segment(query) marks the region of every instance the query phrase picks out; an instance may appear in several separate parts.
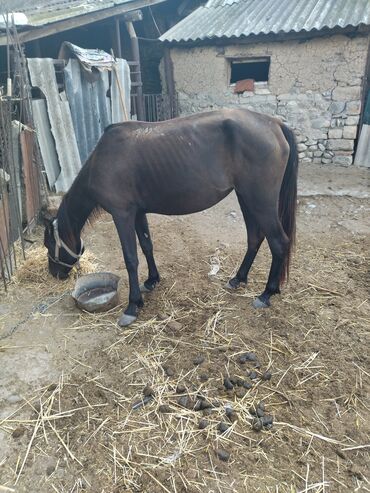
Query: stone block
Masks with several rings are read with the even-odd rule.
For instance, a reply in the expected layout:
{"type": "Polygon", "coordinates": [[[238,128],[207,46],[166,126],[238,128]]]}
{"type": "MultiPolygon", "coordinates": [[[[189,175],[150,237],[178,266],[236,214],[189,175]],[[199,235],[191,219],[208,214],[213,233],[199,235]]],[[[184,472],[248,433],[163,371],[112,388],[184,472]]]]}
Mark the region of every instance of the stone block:
{"type": "Polygon", "coordinates": [[[331,159],[334,155],[335,154],[331,151],[326,151],[325,153],[324,151],[323,157],[327,159],[331,159]]]}
{"type": "Polygon", "coordinates": [[[359,86],[351,86],[343,87],[337,86],[333,91],[332,95],[333,101],[351,101],[357,99],[359,99],[361,95],[361,87],[359,86]]]}
{"type": "Polygon", "coordinates": [[[328,144],[327,146],[329,150],[338,151],[336,150],[341,150],[346,151],[353,150],[354,144],[353,140],[341,139],[330,139],[328,140],[328,144]]]}
{"type": "Polygon", "coordinates": [[[321,150],[316,150],[318,151],[314,151],[313,155],[315,156],[313,157],[321,157],[323,153],[321,150]]]}
{"type": "Polygon", "coordinates": [[[298,152],[302,152],[306,150],[307,148],[307,146],[303,143],[299,143],[297,146],[297,148],[298,152]]]}
{"type": "Polygon", "coordinates": [[[343,131],[342,128],[331,128],[330,130],[329,128],[328,135],[329,139],[341,139],[343,135],[343,131]]]}
{"type": "Polygon", "coordinates": [[[298,153],[298,158],[301,159],[305,157],[306,155],[306,153],[304,152],[300,152],[302,153],[298,153]]]}
{"type": "Polygon", "coordinates": [[[353,157],[350,155],[335,155],[333,159],[333,163],[336,164],[346,166],[352,165],[353,161],[353,157]]]}
{"type": "Polygon", "coordinates": [[[330,104],[329,109],[329,111],[333,114],[339,114],[343,112],[345,108],[345,102],[341,101],[334,101],[330,104]]]}
{"type": "Polygon", "coordinates": [[[345,122],[345,125],[351,126],[354,125],[358,125],[360,116],[358,115],[354,116],[348,116],[345,122]]]}
{"type": "Polygon", "coordinates": [[[304,164],[305,163],[312,162],[312,159],[308,157],[306,157],[301,160],[304,164]]]}
{"type": "Polygon", "coordinates": [[[342,127],[344,126],[345,122],[346,121],[342,119],[344,118],[339,117],[341,118],[333,118],[331,121],[331,128],[342,127]]]}
{"type": "Polygon", "coordinates": [[[321,164],[322,160],[321,157],[314,157],[312,160],[313,163],[316,164],[321,164]]]}
{"type": "Polygon", "coordinates": [[[312,128],[319,129],[326,128],[330,127],[330,118],[320,117],[312,120],[311,119],[311,124],[312,128]]]}
{"type": "Polygon", "coordinates": [[[321,151],[324,151],[326,148],[324,144],[320,143],[319,142],[318,147],[321,151]]]}
{"type": "Polygon", "coordinates": [[[346,113],[349,115],[359,115],[361,111],[361,102],[357,100],[358,101],[349,101],[346,105],[346,113]]]}
{"type": "Polygon", "coordinates": [[[277,100],[280,101],[287,101],[296,100],[297,98],[298,97],[294,94],[287,93],[285,94],[281,94],[277,96],[277,100]]]}
{"type": "Polygon", "coordinates": [[[332,163],[332,159],[324,158],[322,158],[321,162],[324,164],[328,164],[332,163]]]}
{"type": "Polygon", "coordinates": [[[357,126],[345,126],[343,130],[343,138],[348,139],[355,139],[357,134],[357,126]]]}
{"type": "Polygon", "coordinates": [[[258,88],[256,84],[255,87],[255,94],[262,95],[270,95],[271,93],[269,89],[265,88],[258,88]]]}

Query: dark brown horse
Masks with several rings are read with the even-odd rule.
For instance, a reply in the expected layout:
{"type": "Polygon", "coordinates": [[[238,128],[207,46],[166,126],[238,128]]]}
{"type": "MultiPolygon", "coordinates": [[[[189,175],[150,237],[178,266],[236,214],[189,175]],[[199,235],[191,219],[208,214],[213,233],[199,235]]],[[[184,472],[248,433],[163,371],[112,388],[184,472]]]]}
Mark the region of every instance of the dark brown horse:
{"type": "Polygon", "coordinates": [[[153,255],[153,250],[146,214],[153,213],[169,215],[188,214],[204,210],[219,202],[235,189],[248,232],[248,249],[236,276],[227,283],[230,289],[247,282],[248,273],[262,241],[266,236],[272,255],[272,263],[265,291],[254,301],[254,307],[268,307],[271,295],[279,292],[280,284],[288,275],[291,250],[294,242],[298,160],[294,133],[277,119],[242,109],[225,109],[157,123],[139,122],[127,122],[109,126],[62,201],[56,217],[46,225],[44,244],[48,250],[50,272],[54,277],[65,278],[84,251],[80,233],[86,221],[95,208],[101,207],[112,215],[119,235],[129,279],[129,303],[118,324],[125,326],[136,320],[139,308],[143,306],[142,291],[152,291],[160,279],[153,255]],[[140,289],[138,278],[138,260],[135,230],[148,265],[149,276],[140,289]]]}

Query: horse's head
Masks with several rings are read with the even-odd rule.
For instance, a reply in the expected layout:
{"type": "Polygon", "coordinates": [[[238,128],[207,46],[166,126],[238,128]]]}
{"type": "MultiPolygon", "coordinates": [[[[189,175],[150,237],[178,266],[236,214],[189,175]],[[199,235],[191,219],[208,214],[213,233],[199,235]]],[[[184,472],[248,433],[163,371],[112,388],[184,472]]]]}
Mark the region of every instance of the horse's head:
{"type": "Polygon", "coordinates": [[[55,218],[45,220],[44,245],[48,251],[48,268],[50,273],[55,277],[59,279],[66,279],[74,265],[78,262],[84,251],[83,241],[79,239],[73,242],[76,245],[72,245],[70,240],[71,248],[61,239],[59,230],[58,229],[58,220],[55,218]]]}

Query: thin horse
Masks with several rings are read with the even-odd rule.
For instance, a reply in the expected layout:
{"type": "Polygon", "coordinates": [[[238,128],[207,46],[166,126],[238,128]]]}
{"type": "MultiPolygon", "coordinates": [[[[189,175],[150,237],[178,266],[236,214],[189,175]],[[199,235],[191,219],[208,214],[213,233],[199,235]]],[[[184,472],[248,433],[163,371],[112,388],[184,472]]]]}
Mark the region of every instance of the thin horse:
{"type": "Polygon", "coordinates": [[[121,243],[129,280],[129,303],[118,323],[124,327],[137,319],[139,308],[143,306],[142,291],[152,291],[160,279],[153,254],[153,249],[146,214],[151,213],[170,215],[188,214],[204,210],[214,205],[235,190],[247,228],[248,248],[237,274],[228,283],[229,288],[236,288],[242,283],[246,283],[249,271],[262,242],[266,237],[272,254],[272,262],[265,290],[254,302],[254,307],[268,307],[272,295],[280,292],[280,286],[289,273],[289,265],[295,234],[298,157],[294,133],[277,119],[243,109],[224,109],[156,123],[142,122],[126,122],[109,126],[63,199],[56,217],[46,224],[44,243],[48,250],[50,272],[54,277],[65,278],[84,251],[80,233],[90,214],[99,207],[112,215],[121,243]],[[135,230],[148,265],[149,277],[139,288],[137,247],[135,230]]]}

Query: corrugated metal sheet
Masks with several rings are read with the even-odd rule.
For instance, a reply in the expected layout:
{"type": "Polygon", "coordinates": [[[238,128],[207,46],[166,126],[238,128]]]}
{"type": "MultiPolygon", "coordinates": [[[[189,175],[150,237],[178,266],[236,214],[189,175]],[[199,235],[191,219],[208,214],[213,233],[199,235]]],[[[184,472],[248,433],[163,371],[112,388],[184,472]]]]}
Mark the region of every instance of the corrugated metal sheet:
{"type": "Polygon", "coordinates": [[[78,149],[69,105],[64,92],[59,94],[58,90],[53,61],[52,59],[41,59],[36,58],[27,60],[32,85],[39,88],[42,91],[46,98],[48,113],[51,126],[51,131],[55,141],[57,153],[61,169],[61,172],[56,183],[56,190],[64,192],[68,190],[81,167],[81,162],[78,149]]]}
{"type": "Polygon", "coordinates": [[[370,125],[364,124],[362,127],[361,132],[358,143],[354,164],[360,166],[364,166],[370,168],[370,125]]]}
{"type": "Polygon", "coordinates": [[[55,148],[55,143],[51,131],[49,119],[47,112],[46,100],[42,99],[37,100],[32,100],[32,109],[35,127],[41,154],[50,188],[54,186],[61,171],[55,148]]]}
{"type": "Polygon", "coordinates": [[[66,92],[70,107],[81,163],[85,162],[105,129],[111,122],[111,117],[110,102],[107,93],[109,89],[109,80],[107,71],[94,72],[89,75],[90,81],[87,77],[87,72],[82,69],[78,59],[70,59],[64,71],[66,92]]]}
{"type": "MultiPolygon", "coordinates": [[[[97,11],[135,2],[137,0],[34,0],[0,0],[0,14],[4,12],[24,12],[27,16],[29,26],[42,26],[54,22],[97,11]]],[[[161,2],[165,0],[148,0],[147,4],[153,4],[161,2]]]]}
{"type": "Polygon", "coordinates": [[[160,37],[161,41],[175,42],[200,40],[221,38],[246,37],[251,35],[287,33],[294,32],[321,30],[325,28],[332,29],[337,27],[344,28],[348,26],[370,25],[370,0],[209,0],[205,6],[200,7],[160,37]]]}
{"type": "Polygon", "coordinates": [[[116,67],[112,72],[111,100],[112,112],[112,123],[118,123],[130,119],[131,105],[130,107],[131,99],[130,95],[131,91],[131,84],[130,69],[126,60],[118,59],[116,67]]]}

